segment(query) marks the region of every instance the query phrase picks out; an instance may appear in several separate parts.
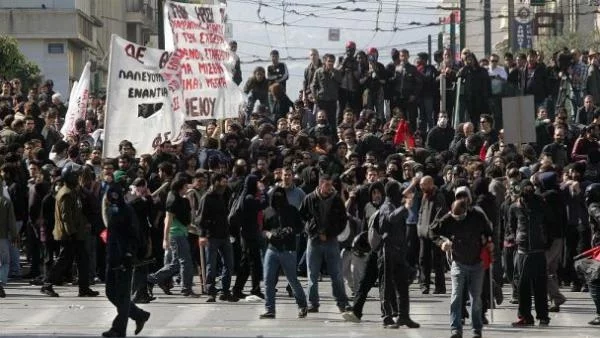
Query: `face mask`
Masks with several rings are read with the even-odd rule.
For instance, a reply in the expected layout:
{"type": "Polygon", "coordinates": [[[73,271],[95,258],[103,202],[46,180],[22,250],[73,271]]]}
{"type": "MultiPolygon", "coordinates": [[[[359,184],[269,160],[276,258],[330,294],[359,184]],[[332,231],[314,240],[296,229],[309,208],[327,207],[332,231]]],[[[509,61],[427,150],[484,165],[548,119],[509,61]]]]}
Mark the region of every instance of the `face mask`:
{"type": "Polygon", "coordinates": [[[438,119],[438,124],[437,122],[438,127],[442,128],[446,128],[448,123],[448,119],[444,117],[438,119]]]}

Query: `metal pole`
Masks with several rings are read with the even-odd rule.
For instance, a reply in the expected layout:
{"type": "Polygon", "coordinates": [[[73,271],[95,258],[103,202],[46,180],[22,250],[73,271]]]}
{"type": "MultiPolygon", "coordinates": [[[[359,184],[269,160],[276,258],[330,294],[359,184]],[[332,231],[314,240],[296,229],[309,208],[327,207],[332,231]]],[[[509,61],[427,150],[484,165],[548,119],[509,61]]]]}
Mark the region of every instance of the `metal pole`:
{"type": "Polygon", "coordinates": [[[428,64],[431,64],[432,62],[432,36],[430,35],[428,35],[428,64]]]}
{"type": "Polygon", "coordinates": [[[462,49],[466,48],[466,0],[460,0],[460,22],[459,26],[460,30],[460,48],[462,49]]]}
{"type": "Polygon", "coordinates": [[[438,34],[438,41],[437,39],[438,49],[436,50],[442,51],[444,49],[443,40],[443,35],[445,35],[441,32],[439,33],[438,34]]]}
{"type": "Polygon", "coordinates": [[[158,45],[159,49],[164,49],[165,47],[164,25],[164,0],[157,0],[158,18],[157,17],[158,27],[158,45]]]}
{"type": "Polygon", "coordinates": [[[456,53],[456,42],[455,15],[453,11],[450,15],[450,50],[452,53],[452,57],[454,60],[456,53]]]}
{"type": "Polygon", "coordinates": [[[484,13],[483,17],[484,25],[484,51],[485,57],[489,57],[492,51],[491,44],[492,37],[491,28],[491,0],[484,0],[484,13]]]}
{"type": "Polygon", "coordinates": [[[513,49],[513,45],[514,34],[513,30],[514,10],[514,0],[508,0],[508,33],[509,51],[514,52],[513,49]]]}

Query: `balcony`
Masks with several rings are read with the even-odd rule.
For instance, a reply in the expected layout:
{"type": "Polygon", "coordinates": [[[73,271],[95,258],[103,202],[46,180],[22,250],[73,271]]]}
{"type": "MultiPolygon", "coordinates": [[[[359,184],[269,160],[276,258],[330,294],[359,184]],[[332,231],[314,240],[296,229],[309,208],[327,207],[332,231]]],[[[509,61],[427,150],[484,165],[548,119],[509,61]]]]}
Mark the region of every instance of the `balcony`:
{"type": "Polygon", "coordinates": [[[155,25],[155,12],[154,8],[150,5],[150,1],[146,0],[127,0],[126,5],[126,21],[129,23],[138,23],[143,25],[147,29],[153,29],[155,25]]]}

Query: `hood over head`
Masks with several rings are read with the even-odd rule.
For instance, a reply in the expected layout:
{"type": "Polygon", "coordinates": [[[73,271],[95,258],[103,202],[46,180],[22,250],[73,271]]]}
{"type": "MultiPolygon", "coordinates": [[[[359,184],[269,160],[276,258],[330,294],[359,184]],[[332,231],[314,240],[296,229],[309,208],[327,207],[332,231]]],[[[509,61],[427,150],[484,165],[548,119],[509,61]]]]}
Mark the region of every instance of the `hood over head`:
{"type": "Polygon", "coordinates": [[[257,193],[257,184],[259,180],[258,176],[251,174],[246,177],[244,184],[243,193],[244,191],[244,196],[249,194],[254,195],[257,193]]]}
{"type": "Polygon", "coordinates": [[[282,187],[276,187],[273,191],[271,196],[270,205],[273,209],[279,210],[289,205],[288,202],[287,196],[284,188],[282,187]]]}

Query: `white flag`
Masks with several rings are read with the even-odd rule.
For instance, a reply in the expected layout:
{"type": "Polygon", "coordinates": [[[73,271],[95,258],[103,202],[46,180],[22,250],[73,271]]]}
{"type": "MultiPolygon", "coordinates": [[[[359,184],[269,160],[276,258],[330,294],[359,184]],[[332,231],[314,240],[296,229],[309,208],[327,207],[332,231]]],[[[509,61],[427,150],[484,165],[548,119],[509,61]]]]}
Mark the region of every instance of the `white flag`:
{"type": "Polygon", "coordinates": [[[86,118],[87,109],[89,98],[91,76],[90,73],[91,62],[88,61],[83,70],[79,81],[75,83],[71,91],[69,103],[64,123],[60,131],[63,136],[66,137],[75,133],[75,124],[76,120],[86,118]]]}
{"type": "Polygon", "coordinates": [[[153,153],[154,147],[160,144],[165,140],[175,140],[185,119],[182,113],[174,114],[172,110],[166,83],[159,72],[169,59],[170,53],[162,50],[147,47],[130,42],[114,34],[111,40],[105,124],[103,148],[105,157],[115,157],[119,155],[118,146],[121,141],[126,139],[132,142],[138,154],[153,153]]]}
{"type": "Polygon", "coordinates": [[[167,82],[174,112],[183,112],[187,120],[219,119],[224,118],[237,118],[244,103],[245,97],[242,91],[233,81],[230,73],[227,69],[226,64],[230,57],[229,46],[225,38],[224,9],[219,5],[191,4],[168,1],[164,4],[170,26],[175,49],[166,66],[162,69],[161,73],[167,82]]]}

